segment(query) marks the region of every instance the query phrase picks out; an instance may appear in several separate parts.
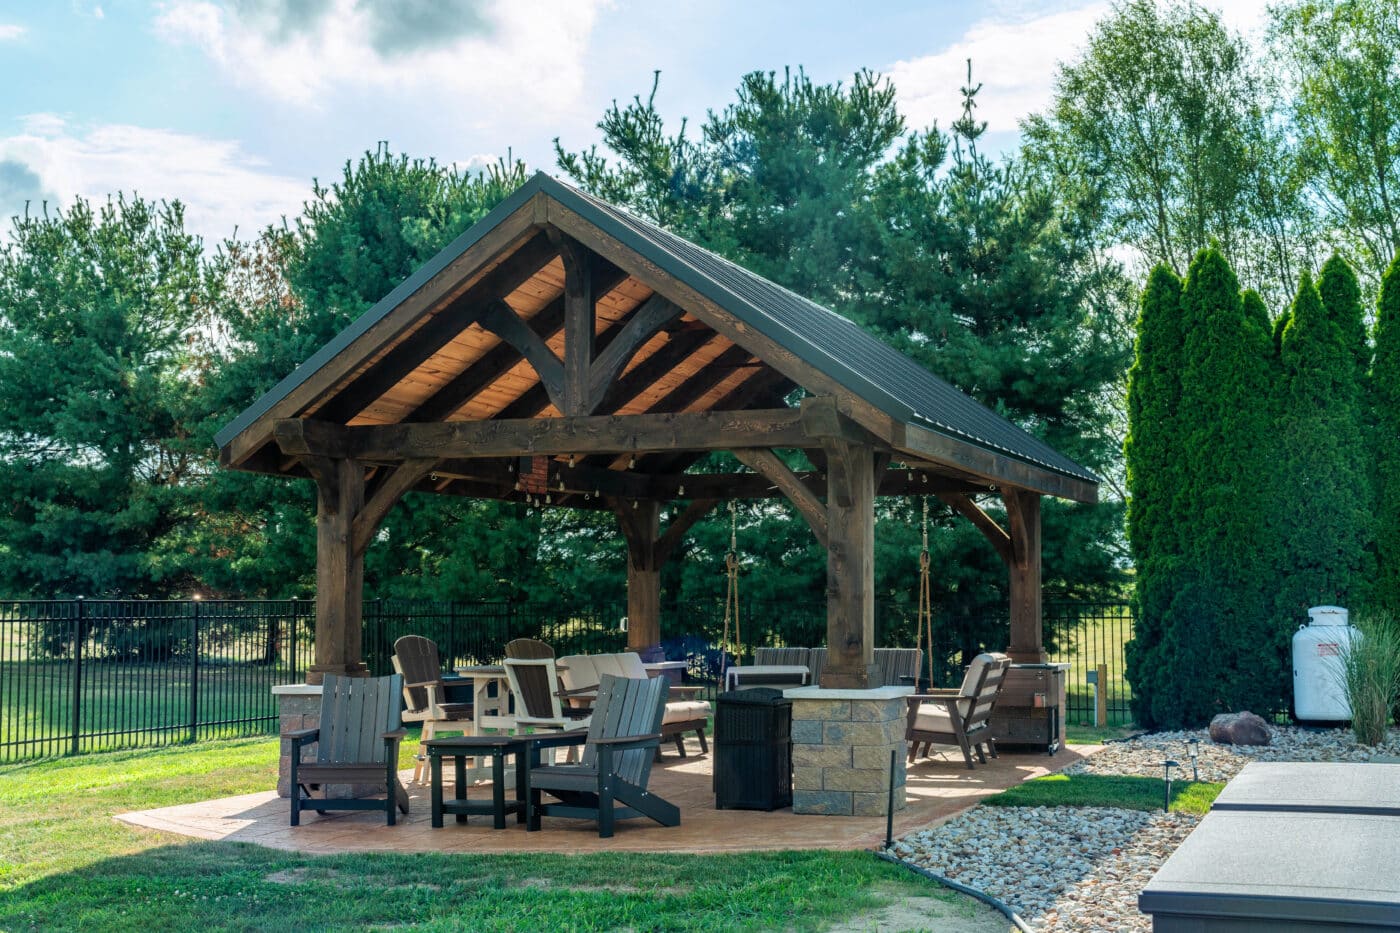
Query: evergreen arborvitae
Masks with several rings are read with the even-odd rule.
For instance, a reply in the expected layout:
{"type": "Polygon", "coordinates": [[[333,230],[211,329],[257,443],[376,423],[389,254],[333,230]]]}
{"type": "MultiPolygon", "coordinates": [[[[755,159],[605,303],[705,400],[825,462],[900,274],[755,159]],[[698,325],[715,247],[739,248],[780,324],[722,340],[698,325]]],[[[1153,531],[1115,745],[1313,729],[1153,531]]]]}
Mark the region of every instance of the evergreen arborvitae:
{"type": "Polygon", "coordinates": [[[1375,602],[1394,610],[1400,610],[1400,255],[1396,255],[1384,275],[1378,304],[1375,334],[1375,355],[1371,377],[1372,429],[1374,433],[1371,446],[1376,486],[1375,535],[1378,564],[1374,593],[1375,602]]]}
{"type": "Polygon", "coordinates": [[[1160,687],[1156,673],[1165,613],[1169,604],[1174,568],[1179,564],[1172,513],[1173,490],[1180,481],[1181,455],[1179,408],[1185,336],[1182,315],[1182,281],[1169,266],[1159,265],[1151,274],[1143,294],[1136,330],[1136,354],[1128,382],[1128,433],[1124,446],[1126,475],[1130,497],[1127,510],[1127,533],[1136,571],[1137,620],[1133,639],[1127,647],[1127,677],[1134,687],[1135,712],[1138,723],[1150,719],[1151,702],[1160,687]]]}
{"type": "Polygon", "coordinates": [[[1272,561],[1261,526],[1268,476],[1269,399],[1272,340],[1265,315],[1242,299],[1234,272],[1217,249],[1202,250],[1191,264],[1182,298],[1185,340],[1181,378],[1181,464],[1176,473],[1171,510],[1174,545],[1179,558],[1171,584],[1170,604],[1163,615],[1161,644],[1150,662],[1156,688],[1146,700],[1142,724],[1172,727],[1200,724],[1218,712],[1250,708],[1266,713],[1280,707],[1282,671],[1278,668],[1266,598],[1272,561]]]}
{"type": "Polygon", "coordinates": [[[1275,441],[1276,508],[1286,517],[1279,556],[1281,564],[1276,585],[1277,629],[1285,634],[1306,620],[1307,607],[1322,604],[1350,605],[1362,598],[1371,509],[1364,429],[1362,366],[1367,356],[1359,284],[1347,264],[1334,256],[1324,266],[1316,288],[1305,273],[1282,339],[1276,408],[1275,441]]]}

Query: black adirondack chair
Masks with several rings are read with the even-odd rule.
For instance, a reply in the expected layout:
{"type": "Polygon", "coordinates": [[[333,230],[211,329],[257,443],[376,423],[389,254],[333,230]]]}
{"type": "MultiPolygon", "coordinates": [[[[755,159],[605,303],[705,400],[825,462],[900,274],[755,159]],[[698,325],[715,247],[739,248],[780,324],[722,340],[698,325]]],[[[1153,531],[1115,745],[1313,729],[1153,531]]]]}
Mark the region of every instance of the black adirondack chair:
{"type": "Polygon", "coordinates": [[[661,727],[669,684],[665,678],[629,679],[603,674],[587,733],[539,739],[541,747],[584,744],[580,763],[535,767],[530,770],[530,794],[527,803],[527,827],[538,830],[540,815],[597,820],[600,838],[613,836],[615,819],[646,816],[667,827],[680,825],[679,808],[647,790],[652,761],[661,739],[661,727]],[[541,791],[559,799],[559,803],[541,804],[541,791]]]}
{"type": "Polygon", "coordinates": [[[319,727],[284,732],[281,737],[291,741],[290,785],[291,789],[291,826],[299,826],[301,810],[311,809],[323,814],[328,810],[385,810],[388,825],[396,825],[395,807],[408,814],[408,796],[398,779],[398,749],[405,732],[401,727],[400,694],[404,683],[401,675],[373,678],[354,678],[325,674],[319,727]],[[312,797],[314,791],[327,785],[377,785],[385,788],[385,799],[312,797]],[[314,743],[318,746],[316,762],[301,763],[302,747],[314,743]]]}

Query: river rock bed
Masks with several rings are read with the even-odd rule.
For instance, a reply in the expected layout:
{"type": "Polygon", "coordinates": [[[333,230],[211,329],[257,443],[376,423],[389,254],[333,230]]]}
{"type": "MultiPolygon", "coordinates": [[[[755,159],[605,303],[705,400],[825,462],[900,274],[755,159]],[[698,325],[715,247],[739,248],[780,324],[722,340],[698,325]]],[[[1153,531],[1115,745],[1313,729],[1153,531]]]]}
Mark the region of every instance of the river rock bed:
{"type": "MultiPolygon", "coordinates": [[[[1150,931],[1151,919],[1137,910],[1137,895],[1201,819],[1194,814],[1150,812],[1103,807],[1004,807],[978,806],[938,826],[908,834],[895,843],[894,854],[905,861],[991,895],[1009,904],[1032,929],[1048,931],[1150,931]]],[[[1388,741],[1377,747],[1357,746],[1350,730],[1273,727],[1272,745],[1255,747],[1215,745],[1204,730],[1148,734],[1113,744],[1066,769],[1067,773],[1161,776],[1163,759],[1177,760],[1176,779],[1191,779],[1188,740],[1199,739],[1198,765],[1201,781],[1228,782],[1248,761],[1367,761],[1380,757],[1400,757],[1400,730],[1392,729],[1388,741]]]]}
{"type": "Polygon", "coordinates": [[[1379,757],[1400,757],[1400,730],[1392,729],[1386,742],[1374,747],[1358,745],[1350,729],[1308,729],[1289,726],[1272,726],[1272,744],[1265,746],[1241,746],[1217,745],[1210,740],[1208,730],[1153,733],[1110,744],[1094,755],[1065,769],[1066,773],[1085,773],[1115,775],[1163,776],[1163,760],[1175,760],[1180,766],[1173,771],[1173,779],[1191,779],[1192,773],[1188,742],[1193,738],[1200,741],[1197,762],[1200,781],[1223,782],[1230,780],[1250,761],[1319,761],[1364,762],[1379,757]]]}
{"type": "Polygon", "coordinates": [[[1150,919],[1136,910],[1137,894],[1200,819],[1193,814],[1149,812],[1109,808],[1040,807],[1023,808],[978,807],[936,828],[910,834],[895,844],[896,856],[957,882],[986,892],[1010,905],[1029,925],[1038,930],[1089,931],[1150,930],[1150,919]]]}

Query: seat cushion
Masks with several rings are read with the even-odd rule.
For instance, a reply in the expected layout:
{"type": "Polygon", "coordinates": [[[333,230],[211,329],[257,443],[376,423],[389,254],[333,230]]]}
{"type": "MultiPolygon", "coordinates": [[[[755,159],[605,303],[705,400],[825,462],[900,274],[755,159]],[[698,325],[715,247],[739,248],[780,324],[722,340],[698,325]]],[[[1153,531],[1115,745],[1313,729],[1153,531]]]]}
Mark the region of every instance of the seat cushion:
{"type": "Polygon", "coordinates": [[[666,702],[662,725],[675,722],[693,721],[706,718],[710,715],[712,707],[708,701],[698,700],[687,700],[666,702]]]}
{"type": "MultiPolygon", "coordinates": [[[[919,708],[915,723],[915,730],[920,731],[954,734],[954,728],[946,705],[942,703],[922,703],[919,708]]],[[[966,716],[968,709],[967,701],[959,701],[958,706],[961,713],[966,716]]]]}

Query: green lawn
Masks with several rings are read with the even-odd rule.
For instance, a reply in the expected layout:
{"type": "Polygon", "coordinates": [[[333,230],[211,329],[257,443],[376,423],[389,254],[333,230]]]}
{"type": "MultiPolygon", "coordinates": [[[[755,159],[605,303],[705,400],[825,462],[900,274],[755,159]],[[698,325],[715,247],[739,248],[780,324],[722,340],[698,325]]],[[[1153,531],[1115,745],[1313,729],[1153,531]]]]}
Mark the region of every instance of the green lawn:
{"type": "MultiPolygon", "coordinates": [[[[1099,806],[1143,810],[1156,810],[1162,807],[1164,796],[1164,781],[1160,778],[1082,774],[1053,774],[1026,782],[983,801],[988,806],[1099,806]]],[[[1204,814],[1224,787],[1223,783],[1192,782],[1174,780],[1172,784],[1171,810],[1204,814]]]]}
{"type": "Polygon", "coordinates": [[[423,929],[777,929],[811,929],[870,916],[878,907],[911,896],[961,899],[867,853],[818,851],[716,856],[604,854],[579,857],[552,855],[493,856],[407,855],[302,856],[243,844],[203,842],[136,829],[114,821],[111,814],[265,789],[275,778],[276,741],[260,738],[0,766],[0,930],[353,929],[401,924],[423,929]]]}
{"type": "MultiPolygon", "coordinates": [[[[83,751],[97,751],[180,742],[188,738],[192,697],[192,678],[188,663],[103,662],[84,664],[80,718],[83,751]]],[[[41,660],[0,664],[0,743],[18,743],[8,750],[0,749],[0,760],[60,755],[70,751],[73,713],[71,664],[63,660],[41,660]]],[[[203,739],[242,735],[274,729],[278,711],[270,687],[299,680],[286,667],[248,663],[205,663],[198,671],[199,736],[203,739]],[[262,717],[261,724],[232,724],[242,719],[262,717]]]]}

